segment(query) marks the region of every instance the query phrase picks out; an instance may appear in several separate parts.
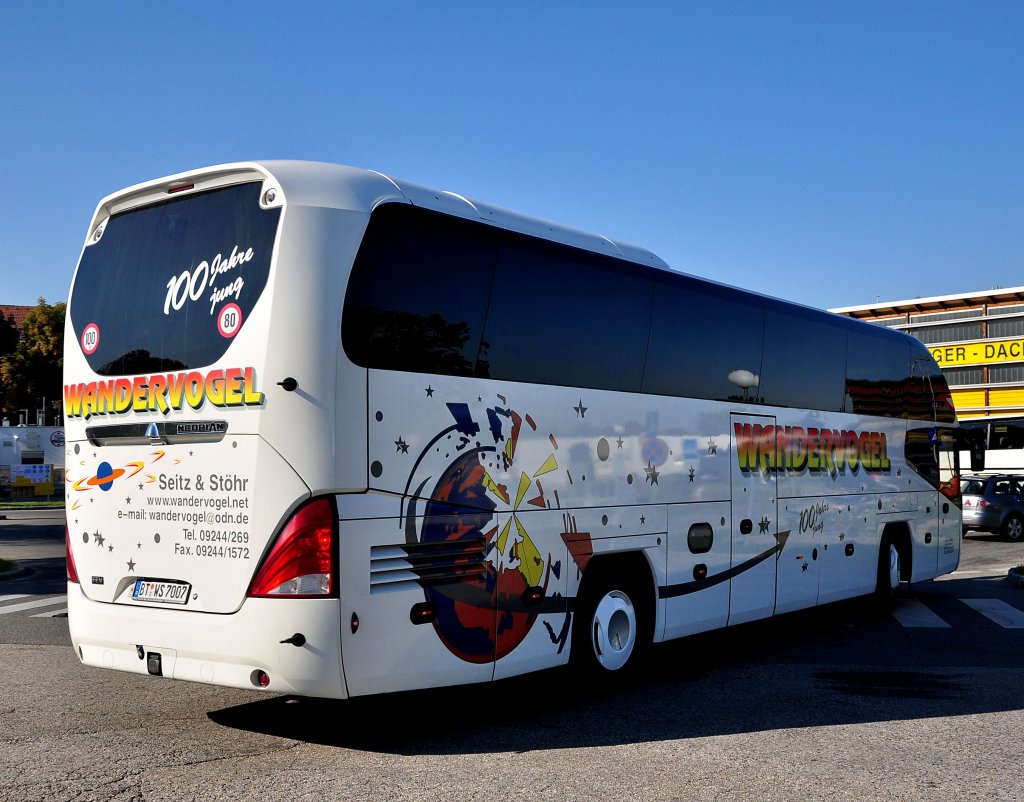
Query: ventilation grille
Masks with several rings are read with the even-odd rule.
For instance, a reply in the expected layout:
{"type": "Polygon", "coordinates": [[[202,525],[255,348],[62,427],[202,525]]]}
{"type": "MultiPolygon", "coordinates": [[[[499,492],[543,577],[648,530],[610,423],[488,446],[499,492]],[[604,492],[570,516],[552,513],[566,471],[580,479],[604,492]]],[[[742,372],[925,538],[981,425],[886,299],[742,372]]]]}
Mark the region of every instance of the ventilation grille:
{"type": "Polygon", "coordinates": [[[370,547],[370,593],[375,593],[454,583],[483,577],[485,570],[486,543],[481,537],[440,543],[382,545],[370,547]]]}

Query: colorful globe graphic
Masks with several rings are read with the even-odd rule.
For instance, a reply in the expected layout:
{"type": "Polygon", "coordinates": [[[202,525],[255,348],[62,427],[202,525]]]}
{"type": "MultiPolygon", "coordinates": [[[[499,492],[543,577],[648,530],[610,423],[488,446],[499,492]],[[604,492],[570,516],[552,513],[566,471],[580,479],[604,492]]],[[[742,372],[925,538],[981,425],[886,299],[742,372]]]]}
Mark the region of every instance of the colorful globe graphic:
{"type": "MultiPolygon", "coordinates": [[[[537,614],[522,609],[523,594],[529,586],[523,571],[516,567],[506,567],[494,540],[498,530],[497,504],[487,486],[487,472],[481,461],[481,454],[495,452],[495,448],[478,448],[456,458],[441,475],[424,510],[425,518],[419,539],[422,544],[463,543],[468,546],[482,540],[486,554],[482,575],[466,578],[456,583],[425,588],[426,599],[434,604],[436,611],[434,625],[438,636],[451,652],[467,662],[483,663],[502,658],[522,642],[535,622],[537,614]]],[[[465,561],[468,572],[480,564],[467,555],[465,561]]]]}

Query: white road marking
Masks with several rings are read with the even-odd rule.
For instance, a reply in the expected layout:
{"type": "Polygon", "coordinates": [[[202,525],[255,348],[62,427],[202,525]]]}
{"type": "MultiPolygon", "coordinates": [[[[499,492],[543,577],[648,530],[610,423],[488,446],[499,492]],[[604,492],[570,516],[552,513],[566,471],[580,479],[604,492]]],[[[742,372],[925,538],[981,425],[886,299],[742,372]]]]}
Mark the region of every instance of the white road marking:
{"type": "Polygon", "coordinates": [[[961,599],[962,602],[1002,627],[1010,629],[1024,629],[1024,612],[1001,600],[995,599],[961,599]]]}
{"type": "Polygon", "coordinates": [[[0,615],[7,614],[40,607],[49,606],[56,604],[67,604],[67,594],[48,598],[8,605],[0,607],[0,615]]]}
{"type": "Polygon", "coordinates": [[[937,577],[933,581],[946,581],[963,577],[972,576],[984,576],[994,578],[1000,578],[1005,577],[1007,569],[988,569],[986,570],[959,570],[955,572],[937,577]]]}
{"type": "Polygon", "coordinates": [[[902,599],[897,601],[896,607],[892,610],[892,614],[902,626],[910,628],[947,628],[951,626],[923,603],[915,599],[902,599]]]}
{"type": "Polygon", "coordinates": [[[24,598],[31,594],[0,594],[0,603],[19,598],[24,598]]]}

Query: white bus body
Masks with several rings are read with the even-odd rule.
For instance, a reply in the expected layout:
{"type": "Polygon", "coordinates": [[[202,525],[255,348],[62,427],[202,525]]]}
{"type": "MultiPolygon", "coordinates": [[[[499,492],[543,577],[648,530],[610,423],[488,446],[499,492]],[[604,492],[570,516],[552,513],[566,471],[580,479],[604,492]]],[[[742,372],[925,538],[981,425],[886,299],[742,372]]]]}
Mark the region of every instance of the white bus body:
{"type": "MultiPolygon", "coordinates": [[[[960,419],[962,440],[972,440],[984,455],[984,464],[983,471],[991,473],[1003,473],[1024,475],[1024,418],[1019,415],[1006,414],[960,419]]],[[[971,466],[971,454],[969,450],[963,450],[959,453],[961,466],[971,466]]]]}
{"type": "Polygon", "coordinates": [[[335,698],[501,678],[565,663],[572,649],[602,669],[619,669],[641,645],[937,577],[958,566],[961,533],[951,409],[940,373],[920,343],[900,334],[669,271],[649,252],[354,168],[297,162],[230,164],[173,176],[110,195],[96,209],[71,290],[65,340],[69,627],[74,646],[84,664],[243,688],[335,698]]]}

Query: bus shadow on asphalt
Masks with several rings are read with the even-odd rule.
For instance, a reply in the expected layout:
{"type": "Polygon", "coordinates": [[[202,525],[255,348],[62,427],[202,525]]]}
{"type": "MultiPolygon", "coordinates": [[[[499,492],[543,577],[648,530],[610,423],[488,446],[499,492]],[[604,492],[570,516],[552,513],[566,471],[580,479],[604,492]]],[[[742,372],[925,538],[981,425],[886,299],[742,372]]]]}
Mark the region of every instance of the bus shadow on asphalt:
{"type": "Polygon", "coordinates": [[[857,599],[658,645],[645,663],[629,675],[594,683],[570,668],[561,668],[496,682],[358,698],[345,701],[275,697],[211,712],[208,717],[218,725],[321,745],[401,755],[437,755],[565,749],[696,738],[771,730],[964,715],[1021,709],[1019,661],[1006,661],[983,670],[943,660],[926,637],[894,654],[888,646],[901,636],[888,616],[874,604],[857,599]]]}

